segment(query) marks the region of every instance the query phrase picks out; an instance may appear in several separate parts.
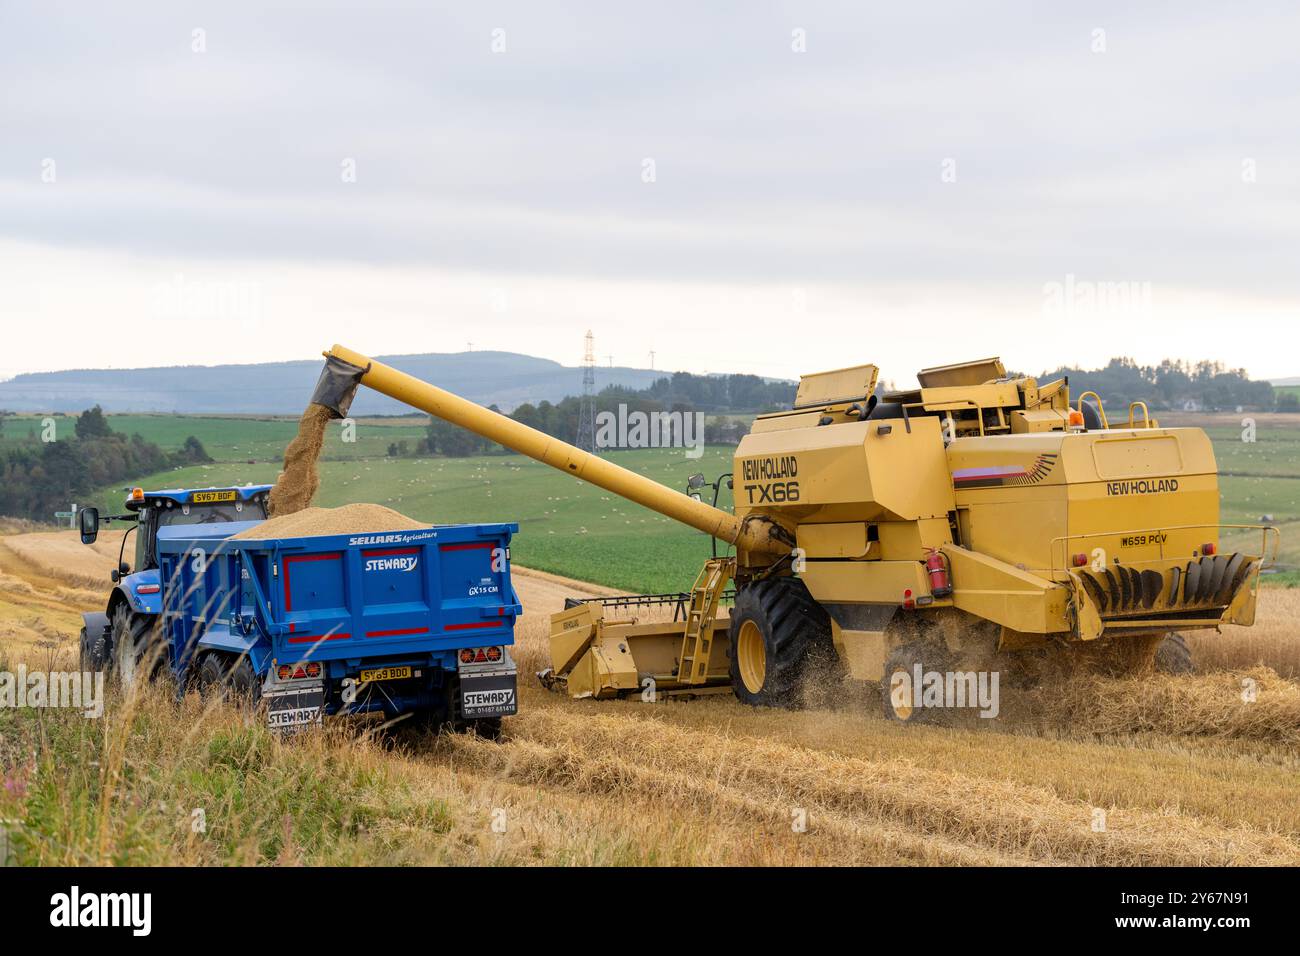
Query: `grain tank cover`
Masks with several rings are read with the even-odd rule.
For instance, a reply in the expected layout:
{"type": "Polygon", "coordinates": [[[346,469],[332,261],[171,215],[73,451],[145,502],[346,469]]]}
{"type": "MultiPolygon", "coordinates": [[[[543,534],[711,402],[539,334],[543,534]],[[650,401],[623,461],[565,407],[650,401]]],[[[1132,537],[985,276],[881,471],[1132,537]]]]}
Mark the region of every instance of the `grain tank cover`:
{"type": "Polygon", "coordinates": [[[1005,367],[998,357],[924,369],[917,376],[919,384],[924,388],[958,387],[980,385],[1007,378],[1007,373],[1005,367]]]}
{"type": "Polygon", "coordinates": [[[867,364],[827,372],[805,375],[801,377],[794,404],[795,410],[824,406],[866,401],[874,392],[879,370],[875,365],[867,364]]]}

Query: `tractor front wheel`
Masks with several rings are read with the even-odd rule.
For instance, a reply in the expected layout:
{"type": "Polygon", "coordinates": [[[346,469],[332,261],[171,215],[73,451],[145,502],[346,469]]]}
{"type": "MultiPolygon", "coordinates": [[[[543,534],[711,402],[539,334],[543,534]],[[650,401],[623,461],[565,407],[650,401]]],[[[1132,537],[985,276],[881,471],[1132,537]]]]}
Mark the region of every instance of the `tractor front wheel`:
{"type": "Polygon", "coordinates": [[[817,679],[819,668],[829,669],[835,660],[829,617],[797,578],[781,577],[754,583],[740,589],[731,615],[730,677],[737,699],[750,705],[792,707],[799,703],[805,680],[817,679]]]}

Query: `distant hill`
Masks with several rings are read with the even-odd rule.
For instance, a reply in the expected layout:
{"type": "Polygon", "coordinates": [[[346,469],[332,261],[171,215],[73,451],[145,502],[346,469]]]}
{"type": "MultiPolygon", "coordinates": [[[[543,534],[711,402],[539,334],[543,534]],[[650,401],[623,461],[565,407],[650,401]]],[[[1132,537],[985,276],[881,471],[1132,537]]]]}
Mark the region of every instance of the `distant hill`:
{"type": "Polygon", "coordinates": [[[1300,386],[1300,376],[1287,378],[1270,380],[1270,384],[1276,387],[1295,387],[1300,386]]]}
{"type": "MultiPolygon", "coordinates": [[[[97,404],[110,413],[133,412],[259,414],[300,414],[319,376],[322,360],[244,365],[159,367],[138,369],[78,370],[22,374],[0,384],[0,409],[16,412],[78,412],[97,404]]],[[[483,405],[496,404],[506,412],[525,402],[556,401],[582,392],[582,369],[527,355],[496,351],[375,356],[380,361],[483,405]]],[[[625,367],[597,368],[597,391],[613,384],[643,390],[668,372],[625,367]]],[[[412,409],[372,391],[361,389],[352,407],[353,415],[404,414],[412,409]]]]}

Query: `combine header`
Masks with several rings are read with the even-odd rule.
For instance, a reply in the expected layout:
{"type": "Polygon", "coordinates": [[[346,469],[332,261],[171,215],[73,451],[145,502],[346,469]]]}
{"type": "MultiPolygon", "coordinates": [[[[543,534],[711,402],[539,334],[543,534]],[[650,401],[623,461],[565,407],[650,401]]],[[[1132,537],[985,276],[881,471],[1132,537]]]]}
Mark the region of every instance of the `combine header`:
{"type": "Polygon", "coordinates": [[[802,377],[792,409],[758,416],[734,455],[735,514],[720,510],[337,345],[330,352],[313,400],[344,416],[360,383],[700,530],[734,548],[734,555],[709,561],[683,603],[684,620],[654,623],[607,617],[604,603],[586,603],[555,615],[552,622],[553,668],[543,678],[577,696],[614,697],[645,691],[692,692],[729,684],[740,700],[761,705],[793,705],[804,682],[837,674],[882,684],[885,712],[896,720],[926,720],[937,716],[889,693],[895,674],[939,670],[1001,652],[1086,644],[1147,662],[1166,639],[1184,650],[1175,631],[1253,623],[1258,579],[1273,528],[1221,524],[1216,464],[1208,437],[1199,428],[1161,428],[1139,401],[1122,424],[1111,424],[1095,392],[1071,404],[1068,382],[1009,377],[998,358],[925,369],[916,389],[878,395],[876,366],[865,365],[802,377]],[[723,590],[734,580],[737,595],[729,617],[718,611],[723,590]],[[1220,553],[1226,538],[1236,550],[1220,553]]]}

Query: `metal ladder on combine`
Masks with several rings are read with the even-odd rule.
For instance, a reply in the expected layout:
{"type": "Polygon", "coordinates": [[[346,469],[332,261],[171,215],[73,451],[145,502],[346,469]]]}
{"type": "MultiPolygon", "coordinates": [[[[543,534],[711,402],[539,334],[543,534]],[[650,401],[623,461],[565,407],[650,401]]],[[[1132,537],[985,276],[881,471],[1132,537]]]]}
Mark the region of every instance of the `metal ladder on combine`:
{"type": "Polygon", "coordinates": [[[707,682],[713,639],[713,627],[722,593],[732,578],[735,567],[734,557],[708,559],[691,590],[689,605],[686,612],[684,637],[677,678],[686,685],[701,685],[707,682]]]}

